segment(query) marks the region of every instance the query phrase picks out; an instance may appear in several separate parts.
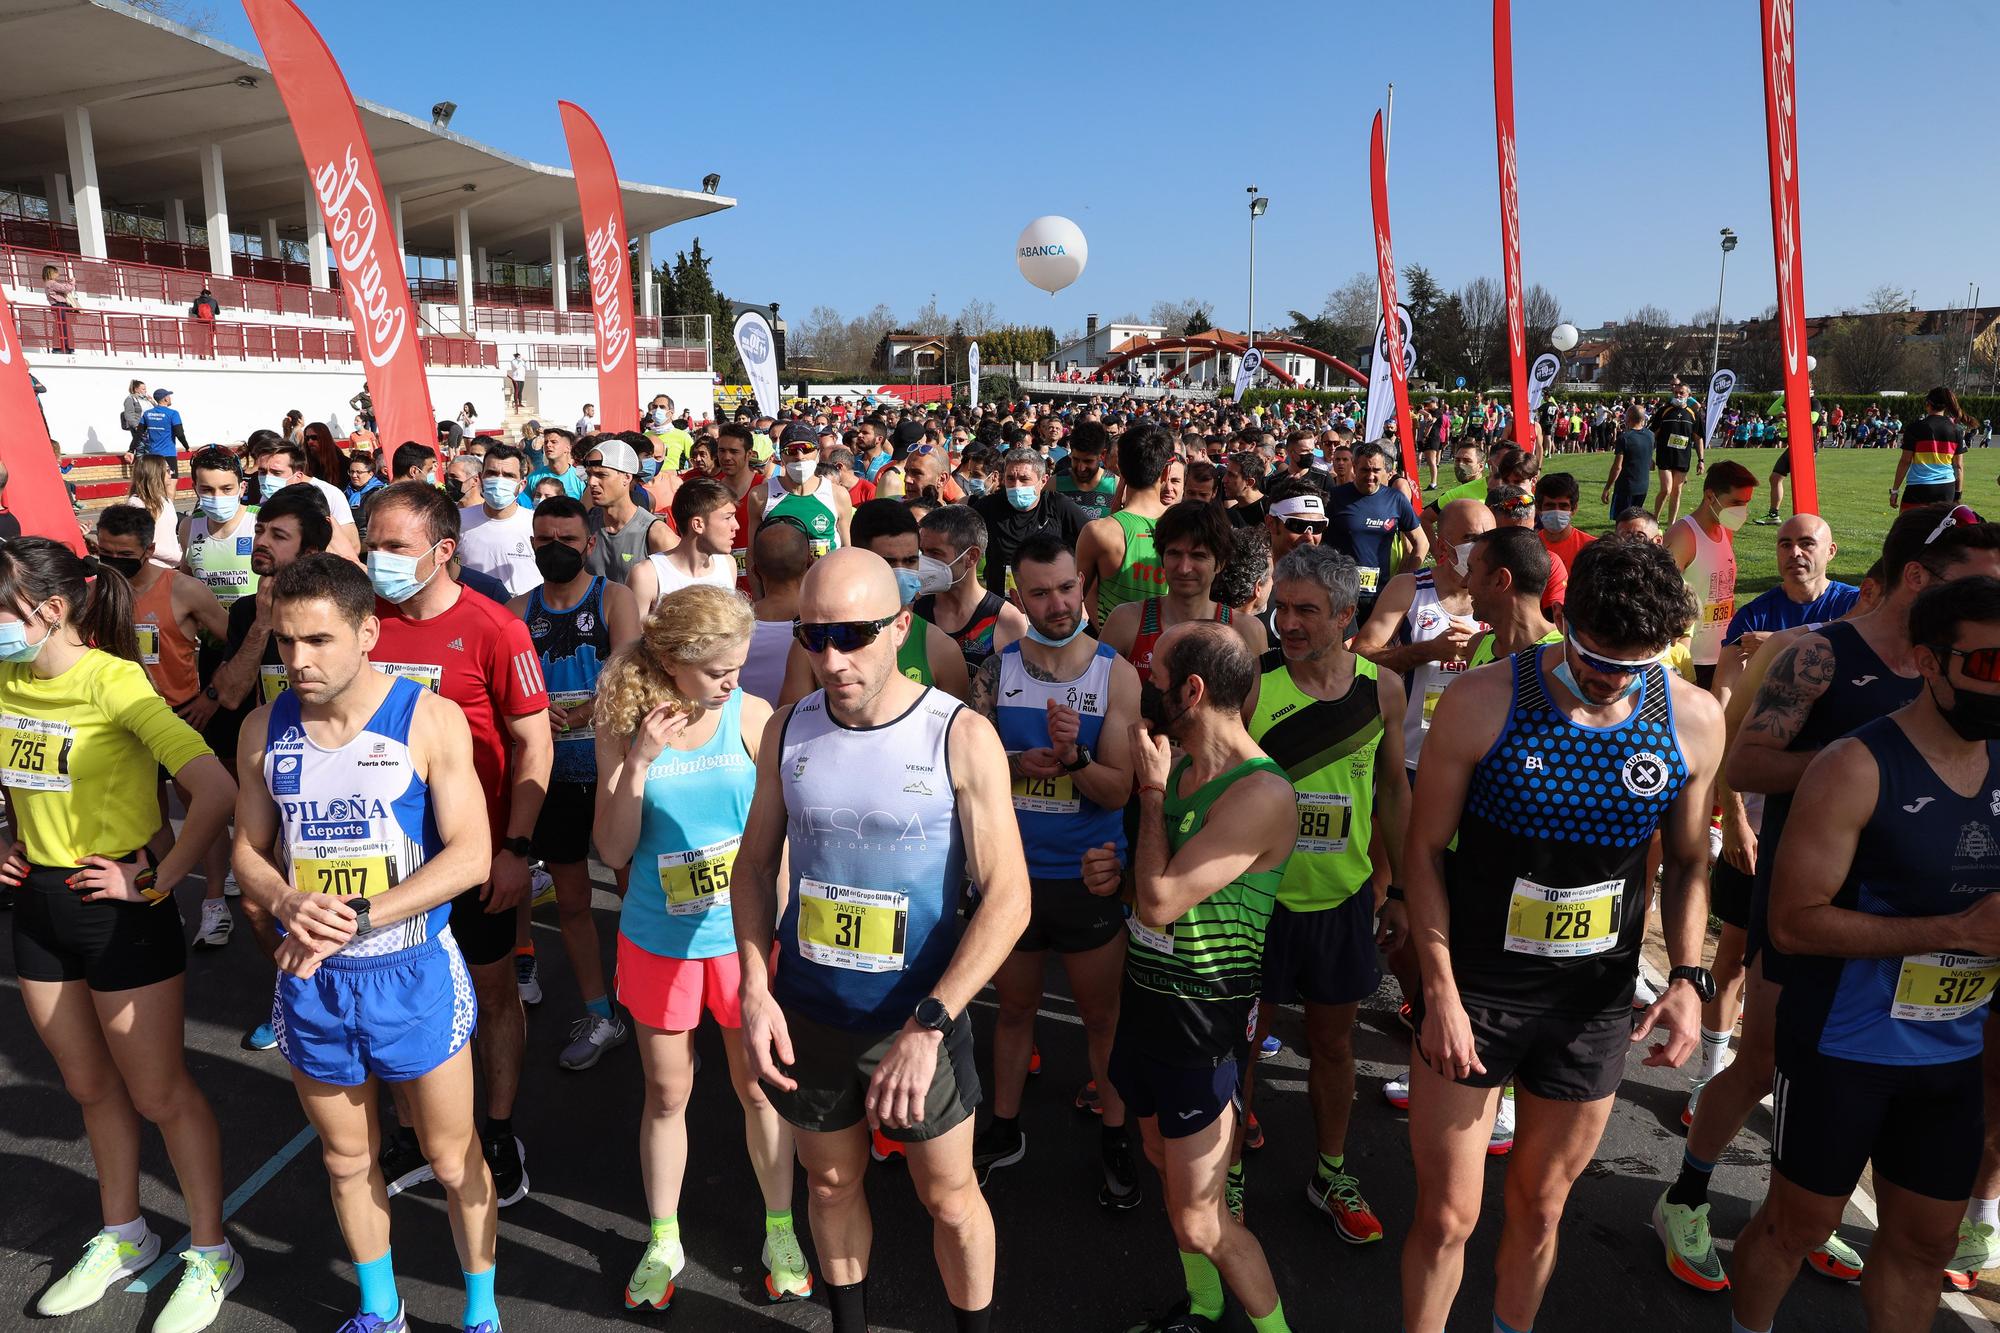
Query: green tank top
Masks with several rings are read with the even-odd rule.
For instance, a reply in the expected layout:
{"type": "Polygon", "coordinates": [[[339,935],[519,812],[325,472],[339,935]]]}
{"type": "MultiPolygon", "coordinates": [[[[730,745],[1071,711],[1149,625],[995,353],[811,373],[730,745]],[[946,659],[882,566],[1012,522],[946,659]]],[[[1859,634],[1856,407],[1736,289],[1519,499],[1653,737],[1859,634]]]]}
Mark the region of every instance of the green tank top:
{"type": "MultiPolygon", "coordinates": [[[[1467,662],[1466,671],[1496,660],[1493,648],[1494,636],[1490,633],[1483,635],[1467,662]]],[[[1561,629],[1552,629],[1536,641],[1537,644],[1549,644],[1562,642],[1565,636],[1561,629]]]]}
{"type": "Polygon", "coordinates": [[[1166,585],[1154,541],[1156,519],[1123,511],[1110,515],[1125,535],[1124,557],[1117,574],[1100,582],[1098,593],[1098,621],[1101,626],[1115,608],[1125,603],[1165,593],[1166,585]]]}
{"type": "Polygon", "coordinates": [[[1055,478],[1056,490],[1071,499],[1092,519],[1102,518],[1108,513],[1117,489],[1117,479],[1107,472],[1102,472],[1096,482],[1088,488],[1081,487],[1069,474],[1060,474],[1055,478]]]}
{"type": "Polygon", "coordinates": [[[788,517],[803,525],[808,536],[812,557],[817,560],[841,545],[836,515],[832,506],[820,498],[820,489],[834,484],[829,480],[816,483],[815,492],[804,494],[786,492],[773,504],[768,505],[764,514],[765,523],[780,516],[788,517]]]}
{"type": "Polygon", "coordinates": [[[927,651],[928,621],[913,613],[909,634],[897,652],[897,669],[904,676],[925,686],[934,684],[927,651]]]}
{"type": "MultiPolygon", "coordinates": [[[[1128,917],[1129,941],[1119,1034],[1156,1061],[1182,1067],[1212,1067],[1247,1054],[1248,1032],[1262,984],[1262,956],[1269,919],[1286,871],[1283,866],[1271,871],[1247,872],[1190,908],[1164,930],[1153,930],[1128,917]]],[[[1176,852],[1199,833],[1214,802],[1236,781],[1260,770],[1284,773],[1275,761],[1261,755],[1217,776],[1186,797],[1177,794],[1190,760],[1183,756],[1168,779],[1163,810],[1170,853],[1176,852]]]]}
{"type": "Polygon", "coordinates": [[[1375,793],[1376,756],[1384,733],[1374,663],[1356,656],[1352,686],[1340,700],[1321,700],[1302,691],[1293,680],[1281,650],[1273,649],[1260,660],[1261,684],[1248,732],[1283,769],[1297,792],[1298,832],[1277,899],[1293,912],[1318,911],[1339,905],[1368,883],[1373,868],[1369,853],[1375,793]]]}
{"type": "Polygon", "coordinates": [[[219,538],[210,535],[208,518],[199,512],[191,519],[186,557],[190,570],[206,584],[225,608],[243,597],[256,595],[260,579],[251,566],[251,553],[254,543],[256,507],[245,505],[240,512],[242,516],[234,533],[219,538]]]}

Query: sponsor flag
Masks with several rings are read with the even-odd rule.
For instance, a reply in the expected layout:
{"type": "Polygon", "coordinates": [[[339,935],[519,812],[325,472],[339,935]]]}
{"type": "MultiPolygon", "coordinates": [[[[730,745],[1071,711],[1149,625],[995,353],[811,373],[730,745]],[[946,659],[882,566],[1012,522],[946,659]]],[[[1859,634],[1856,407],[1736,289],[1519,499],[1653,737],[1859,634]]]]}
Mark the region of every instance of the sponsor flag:
{"type": "MultiPolygon", "coordinates": [[[[1391,242],[1382,115],[1379,111],[1374,118],[1371,142],[1371,190],[1375,249],[1382,311],[1399,311],[1396,274],[1391,242]]],[[[1402,319],[1383,319],[1383,359],[1388,363],[1401,447],[1403,473],[1407,477],[1416,478],[1418,462],[1414,423],[1409,405],[1402,319]]],[[[1371,421],[1374,400],[1371,393],[1371,421]]]]}
{"type": "Polygon", "coordinates": [[[1520,251],[1511,22],[1511,0],[1494,0],[1492,16],[1495,114],[1507,340],[1513,404],[1529,403],[1529,410],[1512,412],[1515,441],[1523,449],[1534,450],[1533,412],[1541,397],[1530,377],[1526,357],[1526,336],[1520,251]]]}
{"type": "Polygon", "coordinates": [[[1771,204],[1784,396],[1792,469],[1795,513],[1818,513],[1801,261],[1796,100],[1795,35],[1792,0],[1761,0],[1761,29],[1771,204]]]}
{"type": "Polygon", "coordinates": [[[1736,374],[1732,370],[1718,369],[1712,377],[1709,386],[1706,406],[1705,439],[1712,443],[1731,394],[1736,384],[1736,374]]]}
{"type": "Polygon", "coordinates": [[[601,428],[607,432],[637,431],[640,423],[638,373],[632,313],[632,285],[622,195],[608,147],[591,117],[571,102],[558,102],[579,196],[595,328],[601,428]]]}
{"type": "Polygon", "coordinates": [[[79,526],[61,478],[58,461],[37,397],[8,300],[0,291],[0,424],[0,461],[4,461],[8,477],[6,492],[7,509],[17,517],[23,534],[41,536],[61,542],[80,555],[85,553],[79,526]]]}
{"type": "Polygon", "coordinates": [[[774,332],[767,318],[756,310],[744,310],[734,321],[733,334],[739,354],[752,385],[762,414],[776,418],[782,406],[777,373],[774,332]]]}
{"type": "MultiPolygon", "coordinates": [[[[1387,332],[1383,319],[1378,318],[1370,366],[1370,377],[1363,436],[1367,440],[1379,440],[1395,406],[1395,397],[1386,344],[1387,332]]],[[[1415,353],[1411,338],[1413,325],[1407,308],[1399,305],[1396,310],[1402,336],[1404,372],[1406,376],[1414,367],[1415,353]]]]}
{"type": "Polygon", "coordinates": [[[338,273],[374,403],[378,436],[387,452],[409,441],[436,447],[436,421],[428,391],[416,316],[377,168],[346,81],[321,36],[291,0],[244,0],[245,8],[291,121],[326,227],[327,242],[338,273]]]}
{"type": "Polygon", "coordinates": [[[1537,358],[1529,374],[1526,414],[1517,414],[1517,419],[1523,416],[1528,420],[1530,437],[1532,441],[1532,420],[1547,393],[1548,388],[1559,376],[1561,369],[1561,359],[1553,352],[1546,352],[1537,358]]]}
{"type": "Polygon", "coordinates": [[[1263,365],[1264,357],[1262,350],[1251,346],[1240,360],[1235,379],[1233,401],[1239,403],[1256,375],[1263,365]]]}
{"type": "Polygon", "coordinates": [[[976,412],[978,408],[980,385],[979,381],[981,364],[979,344],[976,339],[969,343],[967,350],[967,362],[969,381],[969,404],[972,411],[976,412]]]}

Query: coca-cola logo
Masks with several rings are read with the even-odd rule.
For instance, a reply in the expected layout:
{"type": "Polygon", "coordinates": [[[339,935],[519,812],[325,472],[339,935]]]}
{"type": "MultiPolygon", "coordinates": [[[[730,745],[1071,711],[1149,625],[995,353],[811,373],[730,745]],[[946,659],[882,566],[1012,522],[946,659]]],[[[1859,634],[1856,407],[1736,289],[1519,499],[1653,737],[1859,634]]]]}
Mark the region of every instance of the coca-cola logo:
{"type": "Polygon", "coordinates": [[[386,277],[379,237],[381,214],[373,192],[362,178],[362,162],[351,143],[343,146],[341,162],[324,161],[313,171],[314,186],[347,299],[357,316],[355,323],[365,363],[380,370],[396,357],[409,333],[408,294],[397,265],[394,284],[386,277]]]}
{"type": "Polygon", "coordinates": [[[1515,142],[1512,126],[1502,127],[1500,138],[1500,155],[1504,280],[1511,354],[1517,361],[1525,355],[1525,326],[1520,261],[1518,206],[1518,185],[1515,142]]]}
{"type": "Polygon", "coordinates": [[[625,318],[626,302],[626,246],[622,231],[615,218],[607,218],[600,228],[586,228],[586,248],[593,306],[598,335],[598,367],[601,374],[611,372],[621,365],[631,350],[632,335],[625,318]]]}
{"type": "Polygon", "coordinates": [[[11,318],[0,314],[0,366],[11,365],[14,355],[11,318]]]}
{"type": "Polygon", "coordinates": [[[1787,375],[1801,372],[1802,300],[1797,281],[1797,264],[1799,247],[1795,161],[1795,81],[1792,0],[1765,0],[1765,47],[1773,165],[1777,178],[1773,183],[1773,199],[1780,326],[1787,375]]]}
{"type": "MultiPolygon", "coordinates": [[[[1379,225],[1375,228],[1378,259],[1378,278],[1384,311],[1395,311],[1399,309],[1396,273],[1394,267],[1390,241],[1387,231],[1379,225]]],[[[1401,367],[1403,359],[1403,343],[1400,319],[1386,319],[1384,323],[1385,348],[1392,367],[1401,367]]]]}

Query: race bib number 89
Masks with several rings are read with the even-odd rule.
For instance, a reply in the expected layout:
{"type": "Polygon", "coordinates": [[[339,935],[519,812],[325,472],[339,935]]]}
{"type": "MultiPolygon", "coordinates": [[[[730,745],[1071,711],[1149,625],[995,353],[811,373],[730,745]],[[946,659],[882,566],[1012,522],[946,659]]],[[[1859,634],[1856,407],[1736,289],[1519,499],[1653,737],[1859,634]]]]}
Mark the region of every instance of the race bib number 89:
{"type": "Polygon", "coordinates": [[[1603,953],[1615,947],[1619,933],[1624,880],[1616,880],[1575,888],[1549,888],[1519,877],[1513,887],[1506,928],[1504,950],[1547,958],[1572,959],[1603,953]]]}
{"type": "Polygon", "coordinates": [[[1335,854],[1347,850],[1352,819],[1352,799],[1350,795],[1334,793],[1297,792],[1298,833],[1294,850],[1299,853],[1335,854]]]}

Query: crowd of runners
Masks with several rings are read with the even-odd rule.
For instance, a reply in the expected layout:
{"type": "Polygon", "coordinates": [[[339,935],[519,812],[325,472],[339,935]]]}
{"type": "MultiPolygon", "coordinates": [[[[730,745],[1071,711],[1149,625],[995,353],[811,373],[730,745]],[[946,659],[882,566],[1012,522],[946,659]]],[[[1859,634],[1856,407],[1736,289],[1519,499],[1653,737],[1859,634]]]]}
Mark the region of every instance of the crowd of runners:
{"type": "Polygon", "coordinates": [[[272,1004],[241,1016],[245,1045],[283,1058],[318,1143],[358,1292],[342,1333],[400,1333],[391,1197],[435,1180],[463,1272],[466,1333],[499,1333],[499,1213],[531,1193],[521,1098],[616,1105],[602,1073],[561,1087],[623,1042],[637,1045],[645,1088],[636,1125],[599,1125],[599,1151],[635,1159],[649,1233],[623,1289],[628,1308],[667,1310],[688,1257],[678,1221],[690,1158],[746,1155],[765,1209],[762,1233],[715,1240],[757,1257],[769,1301],[823,1300],[837,1333],[866,1329],[873,1238],[865,1176],[897,1160],[933,1221],[939,1328],[995,1328],[995,1249],[1032,1214],[988,1206],[987,1185],[1033,1151],[1020,1121],[1051,953],[1083,1023],[1100,1168],[1077,1184],[1107,1210],[1164,1209],[1186,1281],[1139,1330],[1336,1326],[1333,1311],[1289,1312],[1244,1205],[1244,1153],[1265,1147],[1254,1071],[1278,1006],[1302,1007],[1314,1139],[1269,1145],[1339,1243],[1400,1247],[1402,1328],[1442,1333],[1494,1157],[1507,1157],[1491,1329],[1530,1331],[1554,1271],[1565,1208],[1604,1131],[1629,1061],[1690,1070],[1683,1160],[1650,1214],[1668,1273],[1727,1304],[1733,1333],[1769,1331],[1801,1266],[1859,1284],[1854,1321],[1881,1332],[1929,1329],[1941,1292],[2000,1262],[2000,1138],[1986,1114],[1988,1004],[2000,957],[2000,529],[1956,502],[1968,425],[1943,389],[1903,431],[1897,518],[1880,550],[1841,554],[1826,521],[1781,515],[1782,481],[1706,455],[1701,406],[1680,386],[1614,422],[1609,531],[1577,529],[1578,483],[1551,452],[1513,447],[1498,404],[1453,433],[1427,408],[1417,477],[1341,408],[1018,404],[933,412],[837,405],[697,424],[655,401],[642,432],[467,440],[442,466],[427,444],[330,453],[269,432],[189,459],[195,503],[167,550],[144,507],[104,510],[84,557],[40,537],[0,543],[0,767],[12,837],[1,858],[22,999],[89,1135],[104,1223],[34,1305],[46,1317],[81,1311],[160,1258],[138,1203],[143,1123],[165,1138],[193,1237],[157,1333],[207,1328],[248,1273],[223,1226],[225,1136],[183,1053],[188,954],[176,890],[203,883],[194,948],[229,948],[238,916],[275,975],[272,1004]],[[1417,1204],[1407,1235],[1387,1232],[1346,1149],[1357,1100],[1356,1015],[1390,972],[1401,990],[1410,1066],[1381,1093],[1406,1113],[1417,1204]],[[1775,1117],[1769,1191],[1725,1271],[1709,1229],[1709,1175],[1767,1094],[1775,1117]],[[742,1123],[689,1123],[696,1030],[718,1024],[742,1123]],[[1738,600],[1736,542],[1766,481],[1781,583],[1738,600]],[[561,1072],[525,1066],[525,1005],[573,1012],[561,1072]],[[568,970],[546,989],[528,927],[536,899],[553,901],[568,970]],[[1833,1233],[1866,1169],[1881,1223],[1864,1257],[1833,1233]],[[968,1009],[990,984],[998,1015],[990,1050],[976,1053],[968,1009]],[[609,976],[593,891],[621,900],[609,976]],[[1642,963],[1649,923],[1668,966],[1642,963]]]}

